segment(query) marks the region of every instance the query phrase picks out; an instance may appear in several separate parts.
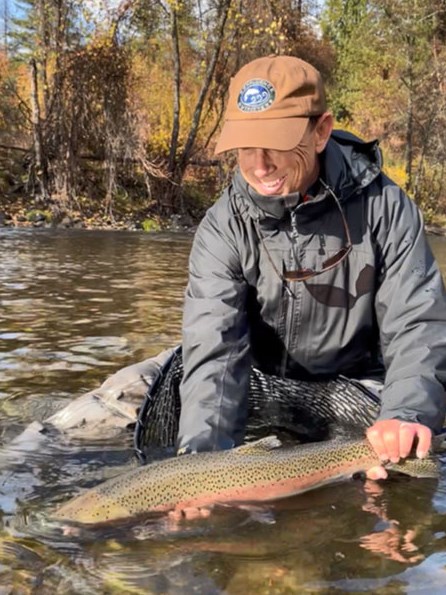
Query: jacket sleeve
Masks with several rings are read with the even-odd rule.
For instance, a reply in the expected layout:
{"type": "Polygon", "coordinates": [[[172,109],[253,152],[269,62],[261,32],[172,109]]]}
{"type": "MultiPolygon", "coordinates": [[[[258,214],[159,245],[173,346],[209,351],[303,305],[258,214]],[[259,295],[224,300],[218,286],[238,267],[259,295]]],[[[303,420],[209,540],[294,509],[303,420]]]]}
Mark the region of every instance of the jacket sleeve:
{"type": "Polygon", "coordinates": [[[380,216],[374,220],[378,223],[375,230],[380,252],[380,276],[376,299],[376,311],[386,375],[382,398],[382,407],[379,419],[397,418],[424,424],[436,432],[440,431],[444,422],[446,409],[446,296],[441,273],[433,256],[424,232],[422,216],[414,203],[395,185],[390,184],[384,188],[381,199],[380,216]]]}
{"type": "Polygon", "coordinates": [[[178,439],[178,453],[225,449],[243,442],[247,413],[247,400],[251,359],[246,309],[247,284],[243,277],[235,237],[236,220],[219,221],[225,217],[216,218],[214,207],[207,214],[197,230],[191,252],[189,268],[189,280],[186,292],[183,319],[183,350],[184,374],[180,389],[181,397],[181,410],[178,439]]]}

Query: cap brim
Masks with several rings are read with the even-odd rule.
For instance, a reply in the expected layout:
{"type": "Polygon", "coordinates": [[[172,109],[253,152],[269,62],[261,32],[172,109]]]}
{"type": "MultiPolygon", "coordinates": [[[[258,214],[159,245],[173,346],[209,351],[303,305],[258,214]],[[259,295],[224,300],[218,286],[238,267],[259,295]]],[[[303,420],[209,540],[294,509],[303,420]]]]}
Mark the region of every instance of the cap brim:
{"type": "Polygon", "coordinates": [[[215,149],[215,154],[219,154],[233,149],[244,148],[259,148],[281,150],[287,151],[292,149],[298,145],[303,136],[308,125],[309,117],[295,117],[293,118],[240,120],[226,120],[215,149]]]}

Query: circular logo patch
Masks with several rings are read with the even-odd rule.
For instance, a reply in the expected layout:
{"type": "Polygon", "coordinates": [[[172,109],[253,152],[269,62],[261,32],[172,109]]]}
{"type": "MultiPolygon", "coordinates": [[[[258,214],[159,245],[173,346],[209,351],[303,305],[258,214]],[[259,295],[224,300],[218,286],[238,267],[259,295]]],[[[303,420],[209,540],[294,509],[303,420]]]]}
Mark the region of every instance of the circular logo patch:
{"type": "Polygon", "coordinates": [[[237,103],[239,109],[244,112],[258,112],[263,111],[269,108],[273,102],[276,96],[275,89],[271,83],[262,79],[252,79],[244,85],[240,92],[237,103]]]}

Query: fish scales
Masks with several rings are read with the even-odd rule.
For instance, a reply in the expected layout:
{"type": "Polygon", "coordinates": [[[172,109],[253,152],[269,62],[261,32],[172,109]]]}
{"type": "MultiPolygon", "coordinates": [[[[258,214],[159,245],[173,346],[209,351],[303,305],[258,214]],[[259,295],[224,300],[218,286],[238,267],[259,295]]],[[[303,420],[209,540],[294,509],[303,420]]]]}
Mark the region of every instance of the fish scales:
{"type": "MultiPolygon", "coordinates": [[[[271,436],[229,451],[202,453],[159,461],[128,472],[107,481],[74,498],[54,513],[53,518],[86,523],[94,523],[129,517],[149,512],[164,511],[190,506],[203,506],[218,502],[267,501],[294,495],[367,469],[380,462],[367,440],[334,440],[318,443],[281,448],[278,439],[271,436]]],[[[406,473],[419,476],[434,476],[437,471],[436,464],[429,459],[418,460],[412,459],[403,465],[393,466],[406,473]]]]}

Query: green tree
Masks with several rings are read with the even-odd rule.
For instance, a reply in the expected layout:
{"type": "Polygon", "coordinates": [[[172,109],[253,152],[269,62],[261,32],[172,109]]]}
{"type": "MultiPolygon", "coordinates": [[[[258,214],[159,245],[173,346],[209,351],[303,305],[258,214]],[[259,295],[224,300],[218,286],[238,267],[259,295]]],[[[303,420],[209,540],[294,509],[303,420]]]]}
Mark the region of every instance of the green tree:
{"type": "Polygon", "coordinates": [[[326,10],[322,22],[323,30],[335,48],[336,54],[336,68],[331,89],[331,106],[336,118],[341,119],[351,119],[358,93],[362,93],[361,82],[361,76],[370,61],[371,56],[369,39],[371,27],[371,17],[368,0],[328,0],[326,10]]]}
{"type": "Polygon", "coordinates": [[[335,115],[347,122],[351,127],[368,136],[378,136],[386,141],[391,151],[404,165],[404,183],[407,190],[419,204],[438,202],[439,197],[445,193],[444,174],[444,164],[445,108],[445,43],[444,39],[446,6],[443,0],[329,0],[324,17],[324,30],[336,49],[337,66],[334,86],[330,90],[335,115]]]}
{"type": "MultiPolygon", "coordinates": [[[[446,6],[442,0],[406,0],[402,1],[376,0],[376,9],[383,25],[392,36],[388,44],[389,51],[399,54],[398,69],[401,97],[406,105],[401,118],[405,143],[405,154],[406,188],[420,203],[421,179],[425,160],[431,151],[431,138],[436,137],[435,130],[445,130],[445,99],[441,89],[445,82],[445,71],[439,60],[439,39],[441,23],[446,11],[446,6]],[[418,160],[418,172],[413,171],[418,160]]],[[[444,57],[445,47],[441,51],[444,57]]]]}

